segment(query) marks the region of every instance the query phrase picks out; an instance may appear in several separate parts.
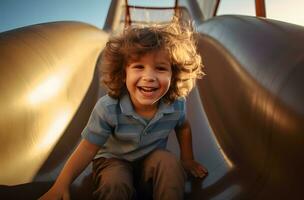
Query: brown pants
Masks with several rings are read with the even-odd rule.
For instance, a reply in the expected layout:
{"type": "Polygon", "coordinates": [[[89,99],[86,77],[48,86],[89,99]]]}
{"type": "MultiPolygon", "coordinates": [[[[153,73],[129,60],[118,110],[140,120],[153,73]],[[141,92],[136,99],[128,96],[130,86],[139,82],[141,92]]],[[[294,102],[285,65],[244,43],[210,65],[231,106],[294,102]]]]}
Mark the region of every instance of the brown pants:
{"type": "Polygon", "coordinates": [[[94,198],[101,200],[114,200],[135,199],[139,200],[143,199],[170,200],[183,200],[184,188],[186,178],[185,173],[181,164],[174,154],[168,151],[159,149],[154,151],[140,161],[130,162],[125,161],[113,158],[105,159],[107,158],[100,158],[93,161],[93,176],[94,184],[96,187],[93,194],[94,198]]]}

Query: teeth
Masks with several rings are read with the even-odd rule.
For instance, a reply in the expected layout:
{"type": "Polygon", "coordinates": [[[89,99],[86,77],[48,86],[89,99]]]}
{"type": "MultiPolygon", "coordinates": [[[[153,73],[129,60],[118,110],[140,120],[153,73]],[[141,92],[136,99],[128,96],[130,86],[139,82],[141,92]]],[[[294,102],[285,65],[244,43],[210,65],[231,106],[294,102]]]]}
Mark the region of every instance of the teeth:
{"type": "Polygon", "coordinates": [[[138,87],[145,92],[152,92],[156,90],[157,88],[143,87],[138,87]]]}

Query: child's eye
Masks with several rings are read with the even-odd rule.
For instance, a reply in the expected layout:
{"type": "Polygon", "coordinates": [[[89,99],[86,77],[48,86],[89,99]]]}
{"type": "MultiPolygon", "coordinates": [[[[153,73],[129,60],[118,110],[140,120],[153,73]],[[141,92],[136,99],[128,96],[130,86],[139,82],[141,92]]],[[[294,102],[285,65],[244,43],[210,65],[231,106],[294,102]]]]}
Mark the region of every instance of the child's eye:
{"type": "Polygon", "coordinates": [[[137,65],[133,65],[132,68],[137,69],[143,69],[144,67],[144,66],[140,64],[135,64],[137,65]]]}
{"type": "Polygon", "coordinates": [[[156,69],[160,71],[169,71],[169,68],[165,66],[157,66],[156,69]]]}

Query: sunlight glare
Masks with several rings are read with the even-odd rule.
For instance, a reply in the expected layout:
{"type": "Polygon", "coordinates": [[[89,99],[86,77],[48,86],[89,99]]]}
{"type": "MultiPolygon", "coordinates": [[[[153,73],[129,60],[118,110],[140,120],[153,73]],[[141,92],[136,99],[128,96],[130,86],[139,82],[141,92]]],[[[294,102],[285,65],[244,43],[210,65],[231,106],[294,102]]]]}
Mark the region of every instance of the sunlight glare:
{"type": "Polygon", "coordinates": [[[46,133],[42,136],[41,141],[37,143],[38,145],[36,151],[40,151],[39,152],[49,149],[50,145],[56,144],[56,142],[60,137],[66,127],[67,126],[70,119],[70,117],[72,113],[72,109],[68,108],[65,108],[53,116],[54,120],[52,120],[52,124],[49,124],[51,125],[45,127],[46,133]]]}
{"type": "Polygon", "coordinates": [[[56,95],[57,91],[58,91],[62,81],[61,80],[58,76],[51,76],[51,77],[47,79],[36,87],[28,96],[28,101],[31,105],[35,105],[45,101],[50,98],[56,95]]]}

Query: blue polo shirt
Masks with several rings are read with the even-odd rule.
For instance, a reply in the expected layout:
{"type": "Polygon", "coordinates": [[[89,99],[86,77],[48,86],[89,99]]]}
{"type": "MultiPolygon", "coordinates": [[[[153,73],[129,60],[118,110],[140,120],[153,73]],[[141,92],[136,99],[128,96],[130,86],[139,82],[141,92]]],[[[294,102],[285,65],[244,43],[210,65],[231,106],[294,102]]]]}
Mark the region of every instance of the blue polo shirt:
{"type": "Polygon", "coordinates": [[[110,96],[106,95],[99,99],[94,108],[87,124],[82,133],[82,137],[92,143],[100,146],[101,148],[95,157],[95,159],[101,157],[109,158],[113,157],[131,161],[133,161],[142,157],[157,148],[165,149],[169,133],[183,124],[185,120],[185,99],[183,98],[177,100],[171,104],[167,104],[160,100],[158,110],[154,117],[149,122],[140,116],[134,111],[132,103],[128,94],[126,94],[119,99],[110,98],[110,96]]]}

